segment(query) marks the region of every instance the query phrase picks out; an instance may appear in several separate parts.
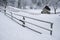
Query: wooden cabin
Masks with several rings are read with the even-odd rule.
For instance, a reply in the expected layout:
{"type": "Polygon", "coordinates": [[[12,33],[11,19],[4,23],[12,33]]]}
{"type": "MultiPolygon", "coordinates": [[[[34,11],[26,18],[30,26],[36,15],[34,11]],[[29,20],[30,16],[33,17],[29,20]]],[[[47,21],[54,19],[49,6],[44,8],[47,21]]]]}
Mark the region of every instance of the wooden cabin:
{"type": "Polygon", "coordinates": [[[50,10],[52,10],[48,7],[50,6],[45,6],[41,12],[43,14],[50,14],[50,10]]]}

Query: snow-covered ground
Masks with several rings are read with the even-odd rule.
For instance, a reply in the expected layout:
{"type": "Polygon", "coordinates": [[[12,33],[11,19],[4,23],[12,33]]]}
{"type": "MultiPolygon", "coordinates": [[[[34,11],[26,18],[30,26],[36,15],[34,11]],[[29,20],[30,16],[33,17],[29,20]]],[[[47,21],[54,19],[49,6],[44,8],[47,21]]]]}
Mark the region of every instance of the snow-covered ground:
{"type": "MultiPolygon", "coordinates": [[[[43,33],[41,34],[39,34],[28,29],[24,28],[13,21],[4,15],[2,11],[2,14],[0,11],[0,40],[60,40],[60,30],[59,32],[60,28],[60,15],[59,17],[60,14],[43,14],[39,14],[40,12],[42,10],[36,11],[37,10],[30,11],[32,10],[27,10],[19,9],[11,7],[7,7],[6,11],[7,9],[7,13],[11,14],[8,12],[10,12],[21,15],[26,16],[33,18],[42,20],[50,22],[54,23],[53,24],[53,35],[52,36],[48,33],[51,33],[49,31],[45,31],[40,28],[38,28],[35,26],[31,25],[27,23],[25,24],[29,27],[32,28],[41,32],[43,33]],[[32,15],[30,13],[32,12],[33,13],[38,13],[39,15],[32,15]],[[25,12],[22,11],[27,11],[25,12]],[[29,14],[28,14],[28,13],[29,13],[29,14]]],[[[46,28],[50,29],[50,24],[44,23],[30,19],[27,18],[24,20],[35,24],[46,28]]],[[[18,19],[22,19],[22,17],[18,16],[13,14],[13,16],[17,17],[18,19]]]]}

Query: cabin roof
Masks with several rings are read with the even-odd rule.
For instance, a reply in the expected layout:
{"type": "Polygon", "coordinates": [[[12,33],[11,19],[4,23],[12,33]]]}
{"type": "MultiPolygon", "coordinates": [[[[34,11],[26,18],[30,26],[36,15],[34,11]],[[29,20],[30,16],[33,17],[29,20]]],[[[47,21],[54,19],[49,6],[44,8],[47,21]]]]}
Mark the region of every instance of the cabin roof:
{"type": "Polygon", "coordinates": [[[45,6],[44,8],[50,11],[51,9],[50,10],[49,6],[45,6]]]}

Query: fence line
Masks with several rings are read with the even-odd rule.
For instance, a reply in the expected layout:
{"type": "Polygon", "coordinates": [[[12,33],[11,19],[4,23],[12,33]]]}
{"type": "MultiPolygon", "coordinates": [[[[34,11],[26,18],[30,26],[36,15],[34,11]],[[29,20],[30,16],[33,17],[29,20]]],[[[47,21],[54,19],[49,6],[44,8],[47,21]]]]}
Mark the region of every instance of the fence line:
{"type": "Polygon", "coordinates": [[[10,11],[11,15],[5,12],[7,11],[4,9],[5,14],[4,12],[4,14],[14,21],[20,25],[31,30],[40,34],[42,34],[42,33],[33,29],[26,26],[25,23],[26,23],[39,27],[48,31],[50,31],[50,35],[52,35],[52,30],[50,30],[53,28],[53,23],[51,22],[46,21],[33,18],[21,15],[19,15],[11,12],[10,11]],[[51,29],[49,29],[42,27],[32,23],[25,21],[25,18],[28,18],[34,20],[41,22],[47,23],[50,24],[51,28],[51,29]],[[23,20],[17,18],[13,16],[13,14],[19,16],[23,17],[23,20]],[[21,24],[15,20],[21,21],[23,24],[21,24]],[[12,19],[15,18],[17,20],[12,19]],[[10,15],[12,17],[9,17],[10,15]],[[9,15],[9,16],[8,16],[8,15],[9,15]]]}
{"type": "MultiPolygon", "coordinates": [[[[14,14],[14,13],[9,12],[12,14],[11,16],[10,14],[7,13],[7,14],[12,17],[10,18],[14,18],[17,19],[17,20],[22,22],[24,24],[26,23],[39,27],[48,31],[50,31],[50,35],[52,35],[52,30],[42,27],[32,23],[28,22],[24,20],[19,19],[13,16],[12,15],[14,14]]],[[[32,29],[28,27],[27,26],[28,29],[32,30],[34,29],[32,29]]],[[[25,25],[23,25],[21,26],[25,27],[25,25]]],[[[23,16],[21,17],[25,17],[27,16],[23,16]]],[[[30,17],[29,16],[29,18],[30,18],[30,17]]]]}
{"type": "MultiPolygon", "coordinates": [[[[44,29],[48,31],[52,31],[49,29],[45,28],[32,23],[28,22],[24,20],[19,19],[13,16],[11,17],[14,18],[22,22],[25,22],[38,27],[44,29]]],[[[9,15],[9,14],[8,13],[8,15],[9,15]]],[[[11,15],[10,14],[10,16],[11,16],[11,15]]]]}

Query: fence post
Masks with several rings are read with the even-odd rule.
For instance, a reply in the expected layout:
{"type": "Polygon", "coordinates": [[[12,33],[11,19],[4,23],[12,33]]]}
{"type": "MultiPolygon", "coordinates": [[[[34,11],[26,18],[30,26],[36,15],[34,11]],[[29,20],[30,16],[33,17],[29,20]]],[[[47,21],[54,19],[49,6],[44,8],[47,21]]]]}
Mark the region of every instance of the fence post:
{"type": "Polygon", "coordinates": [[[4,9],[4,13],[6,16],[6,9],[4,9]]]}
{"type": "Polygon", "coordinates": [[[53,23],[51,23],[51,30],[53,27],[53,23]]]}
{"type": "Polygon", "coordinates": [[[21,26],[25,27],[25,21],[24,23],[25,17],[23,15],[23,25],[21,26]]]}
{"type": "Polygon", "coordinates": [[[52,29],[50,32],[50,35],[52,35],[52,29]]]}
{"type": "MultiPolygon", "coordinates": [[[[51,23],[51,30],[53,27],[53,23],[51,23]]],[[[52,35],[52,29],[50,32],[50,35],[52,35]]]]}
{"type": "Polygon", "coordinates": [[[11,19],[13,19],[13,13],[11,12],[10,11],[11,15],[11,19]]]}

